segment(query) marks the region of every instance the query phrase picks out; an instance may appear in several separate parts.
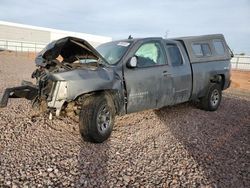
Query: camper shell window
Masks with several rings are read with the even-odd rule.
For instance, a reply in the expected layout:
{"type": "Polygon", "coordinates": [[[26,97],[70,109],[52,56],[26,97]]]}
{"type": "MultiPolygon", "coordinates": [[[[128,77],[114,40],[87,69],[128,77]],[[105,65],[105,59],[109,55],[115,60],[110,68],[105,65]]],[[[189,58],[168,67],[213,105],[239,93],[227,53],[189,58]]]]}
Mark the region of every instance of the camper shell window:
{"type": "Polygon", "coordinates": [[[215,52],[219,55],[224,55],[225,54],[225,50],[222,40],[218,39],[214,40],[213,39],[213,43],[215,50],[215,52]]]}
{"type": "Polygon", "coordinates": [[[195,43],[197,44],[192,44],[192,48],[194,53],[197,57],[204,56],[211,56],[212,54],[211,50],[208,43],[195,43]]]}
{"type": "Polygon", "coordinates": [[[196,63],[213,61],[217,61],[230,60],[231,58],[231,54],[230,54],[225,40],[223,35],[221,34],[216,34],[212,35],[209,35],[184,37],[178,38],[173,39],[173,40],[178,41],[182,43],[186,49],[191,63],[196,63]]]}

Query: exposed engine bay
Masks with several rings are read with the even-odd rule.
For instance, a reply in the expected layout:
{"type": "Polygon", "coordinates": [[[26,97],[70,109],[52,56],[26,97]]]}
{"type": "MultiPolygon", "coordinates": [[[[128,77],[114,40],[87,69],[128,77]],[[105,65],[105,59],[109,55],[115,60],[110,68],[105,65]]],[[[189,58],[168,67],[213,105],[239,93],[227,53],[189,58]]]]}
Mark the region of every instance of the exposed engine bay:
{"type": "Polygon", "coordinates": [[[22,86],[10,88],[7,88],[5,92],[2,100],[0,106],[5,107],[8,102],[8,98],[25,98],[32,101],[32,106],[39,109],[42,113],[52,106],[57,111],[56,113],[58,116],[66,99],[72,99],[67,94],[69,87],[67,83],[70,80],[75,80],[80,78],[75,78],[73,77],[79,75],[83,74],[78,70],[93,71],[99,68],[104,60],[101,56],[89,43],[84,40],[72,37],[66,37],[50,43],[36,56],[35,61],[37,68],[32,74],[32,78],[36,79],[36,85],[30,82],[24,81],[22,82],[22,86]],[[76,72],[68,76],[71,78],[64,78],[64,72],[67,77],[67,72],[71,72],[76,70],[76,72]],[[54,96],[56,92],[59,97],[54,96]],[[63,75],[59,74],[62,73],[63,75]]]}

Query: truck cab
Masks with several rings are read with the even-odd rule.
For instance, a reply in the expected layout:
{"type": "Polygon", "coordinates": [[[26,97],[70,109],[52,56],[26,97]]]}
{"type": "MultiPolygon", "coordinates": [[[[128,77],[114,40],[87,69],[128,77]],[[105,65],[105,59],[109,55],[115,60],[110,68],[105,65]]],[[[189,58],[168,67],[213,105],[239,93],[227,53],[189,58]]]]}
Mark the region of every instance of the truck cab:
{"type": "Polygon", "coordinates": [[[160,38],[152,38],[138,41],[131,51],[130,50],[131,55],[128,55],[127,59],[124,59],[123,67],[124,71],[124,78],[126,85],[128,102],[127,105],[127,113],[149,109],[172,105],[183,102],[188,101],[190,97],[192,88],[192,77],[190,64],[187,56],[180,42],[176,41],[164,40],[160,38]],[[129,59],[136,59],[137,63],[136,66],[131,66],[129,59]]]}

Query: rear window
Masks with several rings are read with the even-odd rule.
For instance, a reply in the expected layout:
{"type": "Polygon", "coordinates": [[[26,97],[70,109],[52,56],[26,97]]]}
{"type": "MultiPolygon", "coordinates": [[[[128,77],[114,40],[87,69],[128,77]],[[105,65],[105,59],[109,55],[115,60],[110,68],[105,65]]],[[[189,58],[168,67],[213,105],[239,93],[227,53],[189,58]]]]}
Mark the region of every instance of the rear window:
{"type": "Polygon", "coordinates": [[[192,44],[192,48],[195,55],[199,57],[202,56],[207,57],[205,56],[210,56],[212,55],[211,50],[208,43],[195,43],[197,44],[192,44]]]}
{"type": "Polygon", "coordinates": [[[167,47],[169,54],[171,60],[172,66],[179,66],[183,64],[183,61],[182,56],[179,49],[176,44],[167,44],[167,47]]]}
{"type": "Polygon", "coordinates": [[[224,55],[225,54],[225,50],[222,40],[218,40],[220,39],[216,40],[213,40],[213,44],[216,52],[218,55],[224,55]]]}

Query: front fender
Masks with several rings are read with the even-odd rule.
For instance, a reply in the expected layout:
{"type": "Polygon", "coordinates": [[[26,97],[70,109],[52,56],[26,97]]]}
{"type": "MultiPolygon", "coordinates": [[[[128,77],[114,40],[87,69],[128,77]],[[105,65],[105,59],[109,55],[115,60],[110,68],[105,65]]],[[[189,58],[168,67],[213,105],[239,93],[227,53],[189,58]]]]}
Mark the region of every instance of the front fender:
{"type": "Polygon", "coordinates": [[[67,82],[67,100],[74,100],[79,96],[88,93],[96,91],[111,90],[116,90],[120,91],[122,88],[122,79],[118,76],[120,75],[115,74],[113,70],[101,67],[98,67],[94,69],[78,69],[71,71],[53,74],[52,76],[55,81],[60,81],[67,82]]]}

